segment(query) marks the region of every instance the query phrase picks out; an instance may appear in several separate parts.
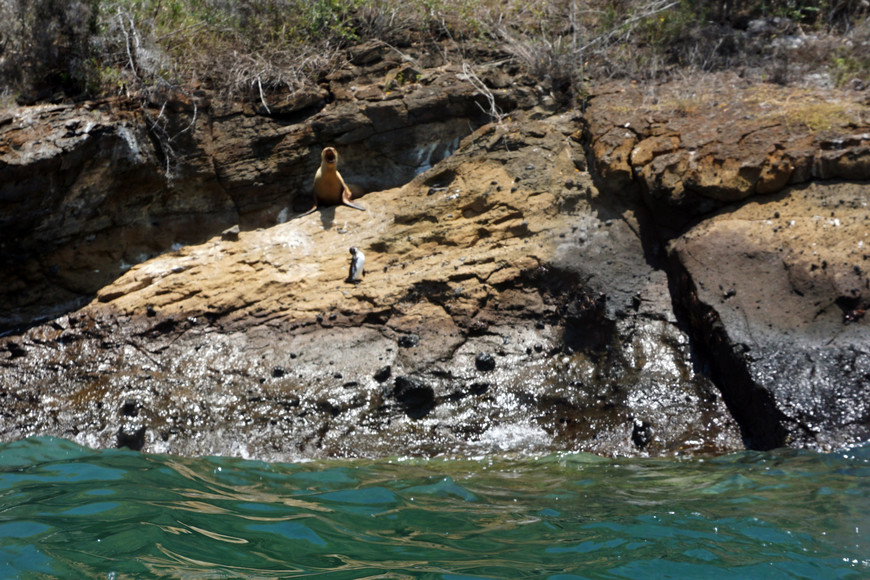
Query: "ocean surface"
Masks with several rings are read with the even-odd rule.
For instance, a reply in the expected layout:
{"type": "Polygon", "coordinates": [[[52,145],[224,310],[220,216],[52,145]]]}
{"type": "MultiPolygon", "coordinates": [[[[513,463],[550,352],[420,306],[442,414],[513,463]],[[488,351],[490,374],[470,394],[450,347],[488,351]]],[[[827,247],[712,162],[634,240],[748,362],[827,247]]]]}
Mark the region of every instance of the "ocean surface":
{"type": "Polygon", "coordinates": [[[36,438],[0,445],[0,578],[480,578],[870,578],[870,445],[830,455],[798,451],[750,452],[710,459],[608,460],[581,453],[534,458],[412,459],[338,461],[274,464],[226,458],[181,458],[116,450],[91,450],[60,439],[36,438]]]}

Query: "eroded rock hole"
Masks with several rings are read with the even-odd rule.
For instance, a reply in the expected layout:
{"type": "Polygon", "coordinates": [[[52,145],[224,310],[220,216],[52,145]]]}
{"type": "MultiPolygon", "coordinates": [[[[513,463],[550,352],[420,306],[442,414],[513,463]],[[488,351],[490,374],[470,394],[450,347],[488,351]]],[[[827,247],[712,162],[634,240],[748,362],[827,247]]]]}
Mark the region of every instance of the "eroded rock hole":
{"type": "MultiPolygon", "coordinates": [[[[339,156],[339,170],[347,183],[358,187],[367,193],[375,192],[402,186],[448,157],[458,149],[461,140],[483,124],[480,120],[465,118],[454,118],[448,120],[401,127],[361,139],[356,139],[357,135],[344,135],[338,138],[335,143],[339,156]]],[[[302,211],[311,205],[310,180],[320,162],[320,150],[314,147],[309,154],[311,167],[308,175],[301,182],[293,204],[294,211],[302,211]]],[[[431,187],[446,187],[451,179],[431,180],[431,187]]]]}

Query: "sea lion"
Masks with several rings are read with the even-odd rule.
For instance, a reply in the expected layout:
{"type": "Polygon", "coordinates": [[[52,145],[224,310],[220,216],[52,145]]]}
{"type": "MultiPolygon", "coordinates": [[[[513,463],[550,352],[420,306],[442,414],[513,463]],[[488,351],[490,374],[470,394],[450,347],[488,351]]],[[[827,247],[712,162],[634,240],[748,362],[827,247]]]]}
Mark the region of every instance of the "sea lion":
{"type": "Polygon", "coordinates": [[[346,282],[357,283],[361,282],[364,271],[365,256],[362,251],[355,247],[351,247],[349,250],[351,255],[348,278],[346,282]]]}
{"type": "Polygon", "coordinates": [[[353,194],[337,169],[338,153],[334,147],[325,147],[321,153],[321,164],[316,173],[313,185],[313,207],[301,215],[307,215],[315,211],[319,203],[327,205],[337,205],[342,204],[359,210],[366,211],[364,207],[356,204],[351,201],[353,194]]]}

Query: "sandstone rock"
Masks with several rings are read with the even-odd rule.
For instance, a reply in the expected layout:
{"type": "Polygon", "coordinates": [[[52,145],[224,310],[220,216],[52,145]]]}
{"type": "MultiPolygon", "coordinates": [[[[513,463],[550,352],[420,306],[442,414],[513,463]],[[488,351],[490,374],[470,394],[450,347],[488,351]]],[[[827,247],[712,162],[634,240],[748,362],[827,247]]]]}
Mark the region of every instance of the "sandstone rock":
{"type": "Polygon", "coordinates": [[[215,238],[135,265],[76,315],[78,339],[61,349],[54,348],[62,333],[50,325],[35,327],[17,339],[28,356],[3,360],[0,376],[12,387],[4,409],[19,418],[4,425],[0,438],[76,432],[91,445],[116,445],[117,426],[108,431],[97,401],[118,388],[142,401],[143,450],[190,454],[216,453],[286,460],[301,457],[576,450],[623,455],[706,452],[740,448],[736,427],[709,381],[694,370],[688,337],[678,328],[671,309],[666,272],[646,259],[640,232],[649,225],[639,205],[598,195],[583,167],[584,150],[569,136],[577,130],[572,117],[566,115],[544,120],[485,126],[461,142],[459,151],[402,187],[367,194],[367,213],[344,207],[325,208],[304,218],[245,233],[234,243],[215,238]],[[345,285],[346,247],[359,246],[367,257],[366,284],[345,285]],[[481,358],[488,380],[481,384],[478,353],[498,354],[496,366],[481,358]],[[413,334],[420,338],[416,347],[402,349],[398,341],[413,334]],[[49,400],[61,401],[69,416],[54,416],[49,400]],[[19,412],[35,403],[45,412],[19,412]]]}
{"type": "MultiPolygon", "coordinates": [[[[329,102],[325,89],[306,87],[290,95],[269,95],[267,106],[224,103],[210,95],[150,93],[144,109],[135,102],[108,101],[82,106],[19,107],[0,126],[0,202],[5,210],[0,220],[0,271],[6,284],[0,312],[0,330],[27,326],[32,319],[50,317],[81,305],[131,266],[184,244],[197,244],[237,223],[244,231],[286,221],[301,204],[310,207],[311,184],[323,145],[338,145],[342,156],[342,172],[348,180],[369,191],[401,186],[454,151],[460,139],[488,120],[480,107],[476,89],[447,68],[428,71],[429,86],[417,85],[385,102],[376,83],[383,78],[384,68],[402,62],[395,50],[378,42],[366,47],[350,49],[351,62],[343,69],[354,81],[359,99],[329,102]],[[160,117],[160,127],[148,126],[160,117]]],[[[536,103],[518,86],[501,92],[504,106],[530,108],[536,103]]]]}
{"type": "Polygon", "coordinates": [[[733,76],[710,76],[690,83],[678,82],[652,87],[617,85],[601,88],[591,101],[584,118],[584,137],[591,149],[595,172],[601,177],[600,186],[611,193],[640,192],[653,204],[658,221],[678,231],[699,215],[750,196],[776,192],[791,184],[803,183],[816,178],[870,179],[870,126],[866,121],[870,108],[853,93],[833,93],[772,85],[747,85],[733,76]]]}
{"type": "Polygon", "coordinates": [[[867,291],[867,192],[860,182],[785,188],[823,177],[867,179],[869,141],[865,105],[840,96],[822,102],[804,89],[748,86],[725,76],[712,77],[711,86],[601,87],[582,119],[537,100],[534,86],[507,65],[481,66],[481,75],[510,119],[487,125],[481,96],[442,55],[407,54],[377,42],[348,51],[348,64],[319,87],[256,104],[222,103],[202,95],[167,100],[165,131],[173,141],[149,140],[144,111],[120,102],[18,110],[0,123],[0,202],[4,203],[3,263],[5,302],[0,314],[1,440],[40,434],[64,436],[95,446],[126,445],[152,452],[235,455],[270,459],[578,450],[610,455],[706,453],[784,445],[829,449],[867,439],[867,291]],[[367,188],[364,213],[340,205],[292,220],[295,202],[310,205],[310,182],[326,142],[339,146],[345,178],[367,188]],[[345,284],[348,246],[366,253],[366,283],[345,284]],[[420,79],[388,93],[378,84],[399,70],[420,72],[420,79]]]}

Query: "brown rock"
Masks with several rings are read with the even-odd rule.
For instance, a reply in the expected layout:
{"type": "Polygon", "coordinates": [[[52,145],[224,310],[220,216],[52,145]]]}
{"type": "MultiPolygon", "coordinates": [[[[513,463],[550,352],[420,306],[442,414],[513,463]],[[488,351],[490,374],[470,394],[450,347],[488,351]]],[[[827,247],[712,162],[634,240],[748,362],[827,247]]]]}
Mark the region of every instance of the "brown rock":
{"type": "MultiPolygon", "coordinates": [[[[217,237],[140,263],[99,291],[99,298],[74,315],[87,330],[70,349],[49,347],[45,327],[37,326],[14,343],[27,355],[5,358],[0,378],[46,408],[46,413],[5,424],[0,437],[65,433],[73,421],[91,444],[118,445],[119,418],[102,416],[95,402],[120,390],[143,404],[137,419],[136,442],[146,451],[237,454],[271,458],[555,450],[569,448],[607,454],[655,454],[739,448],[736,428],[707,380],[693,371],[688,341],[670,312],[666,277],[643,257],[636,207],[597,198],[589,175],[578,170],[584,153],[567,137],[575,130],[567,116],[546,120],[487,126],[462,141],[459,151],[401,187],[366,194],[367,212],[333,206],[299,219],[242,234],[234,243],[217,237]],[[367,255],[365,284],[344,285],[348,246],[357,246],[367,255]],[[53,419],[48,397],[69,409],[68,418],[53,419]],[[52,377],[38,384],[23,378],[39,367],[52,377]],[[635,435],[636,417],[642,416],[648,438],[635,435]],[[602,220],[598,212],[627,217],[602,220]],[[651,369],[646,360],[669,361],[651,369]],[[635,283],[642,282],[640,306],[635,283]],[[51,395],[40,386],[51,382],[51,395]]],[[[16,395],[6,410],[16,416],[16,395]]]]}
{"type": "MultiPolygon", "coordinates": [[[[487,120],[479,107],[475,88],[444,69],[428,72],[436,86],[415,85],[388,102],[369,77],[382,78],[384,65],[394,69],[402,61],[392,48],[377,42],[350,51],[352,63],[333,74],[334,79],[360,87],[356,94],[366,105],[340,98],[327,105],[328,92],[320,87],[304,87],[291,94],[265,95],[268,108],[259,100],[244,104],[223,102],[204,94],[193,99],[184,94],[153,94],[148,110],[142,110],[136,102],[116,101],[99,103],[89,107],[60,106],[19,108],[0,127],[0,199],[6,204],[0,222],[5,259],[0,266],[9,293],[0,306],[0,329],[21,325],[53,308],[63,310],[85,301],[131,266],[179,245],[200,243],[237,223],[243,231],[287,220],[294,212],[309,208],[311,181],[319,163],[319,152],[325,144],[339,146],[345,179],[370,192],[404,184],[454,151],[460,139],[487,120]],[[145,117],[158,118],[163,111],[164,133],[152,132],[145,117]]],[[[509,89],[504,89],[505,100],[517,102],[509,89]]]]}
{"type": "Polygon", "coordinates": [[[106,103],[89,111],[68,107],[22,109],[0,123],[0,198],[9,211],[3,219],[4,328],[31,326],[0,337],[2,440],[41,434],[68,436],[96,445],[131,445],[151,452],[236,454],[283,460],[303,457],[578,450],[614,455],[709,453],[739,448],[789,445],[829,449],[867,438],[867,291],[867,187],[853,182],[784,189],[820,177],[867,178],[866,104],[786,87],[749,87],[723,74],[698,83],[600,89],[582,119],[542,102],[528,81],[492,64],[480,70],[509,121],[486,125],[483,97],[441,56],[401,54],[381,42],[349,50],[347,65],[327,78],[334,101],[322,86],[250,103],[221,103],[206,96],[166,98],[168,141],[150,140],[143,112],[131,103],[106,103]],[[344,178],[367,189],[365,213],[339,205],[293,220],[294,197],[307,206],[321,146],[339,146],[344,178]],[[367,256],[365,283],[345,285],[348,246],[358,246],[367,256]],[[386,96],[377,84],[401,69],[426,77],[386,96]],[[124,413],[103,400],[136,401],[135,423],[124,413]],[[741,433],[710,379],[695,370],[709,366],[741,433]],[[662,247],[673,236],[666,268],[662,247]],[[225,228],[239,223],[238,240],[225,228]]]}
{"type": "Polygon", "coordinates": [[[383,86],[385,91],[389,92],[399,89],[408,85],[413,85],[421,80],[422,74],[419,68],[410,63],[403,63],[403,64],[387,72],[384,78],[383,86]]]}
{"type": "Polygon", "coordinates": [[[585,140],[589,143],[595,168],[610,191],[621,192],[631,188],[648,196],[662,208],[658,211],[667,221],[673,217],[672,208],[679,207],[684,216],[706,212],[711,205],[720,206],[758,194],[776,193],[790,184],[802,183],[814,178],[870,179],[870,128],[866,121],[869,107],[852,93],[812,92],[806,89],[770,85],[744,86],[728,74],[681,82],[674,82],[656,87],[657,98],[651,99],[636,86],[630,85],[603,88],[591,101],[583,120],[585,140]]]}

